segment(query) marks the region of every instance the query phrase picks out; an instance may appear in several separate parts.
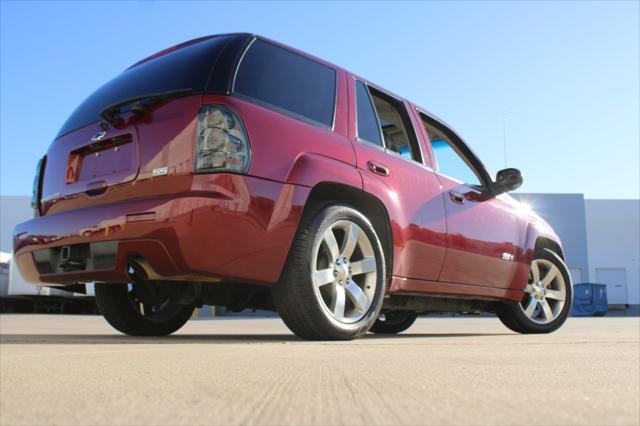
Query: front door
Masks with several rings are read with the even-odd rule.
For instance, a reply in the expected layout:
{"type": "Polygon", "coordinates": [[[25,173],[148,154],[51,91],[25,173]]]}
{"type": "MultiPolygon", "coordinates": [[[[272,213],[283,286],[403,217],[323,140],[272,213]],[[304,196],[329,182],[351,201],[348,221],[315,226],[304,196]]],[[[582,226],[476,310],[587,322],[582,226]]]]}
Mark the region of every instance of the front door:
{"type": "Polygon", "coordinates": [[[515,204],[507,202],[509,195],[491,196],[488,187],[490,183],[488,176],[473,154],[453,132],[440,123],[421,113],[422,118],[438,168],[438,176],[442,186],[447,222],[447,250],[444,264],[438,281],[505,288],[510,287],[517,269],[519,251],[520,227],[515,210],[515,204]]]}

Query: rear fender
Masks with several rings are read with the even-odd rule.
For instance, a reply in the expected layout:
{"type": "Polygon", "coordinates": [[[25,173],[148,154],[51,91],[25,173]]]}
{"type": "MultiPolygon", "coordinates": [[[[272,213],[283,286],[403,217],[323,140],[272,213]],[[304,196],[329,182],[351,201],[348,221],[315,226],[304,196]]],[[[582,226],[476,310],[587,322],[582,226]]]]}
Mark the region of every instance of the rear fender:
{"type": "Polygon", "coordinates": [[[363,189],[368,193],[380,200],[386,209],[390,221],[391,237],[394,261],[391,270],[391,275],[400,275],[399,265],[402,265],[403,257],[403,249],[404,243],[408,238],[407,232],[408,226],[406,218],[406,214],[395,192],[384,182],[365,173],[361,173],[363,184],[363,189]]]}
{"type": "Polygon", "coordinates": [[[316,154],[310,153],[305,153],[297,157],[288,174],[286,182],[292,184],[313,187],[322,182],[331,182],[351,186],[355,188],[362,189],[362,179],[355,166],[344,163],[331,158],[316,154]]]}

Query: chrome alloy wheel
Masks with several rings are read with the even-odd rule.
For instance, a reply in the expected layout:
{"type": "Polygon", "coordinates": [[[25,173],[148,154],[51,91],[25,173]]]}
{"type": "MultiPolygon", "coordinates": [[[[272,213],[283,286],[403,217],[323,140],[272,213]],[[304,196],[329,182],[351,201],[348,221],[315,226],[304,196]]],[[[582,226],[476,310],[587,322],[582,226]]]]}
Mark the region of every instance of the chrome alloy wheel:
{"type": "Polygon", "coordinates": [[[530,279],[525,289],[526,296],[520,304],[521,308],[527,317],[539,324],[546,324],[551,322],[558,318],[564,308],[567,298],[566,282],[563,275],[557,266],[545,259],[534,259],[531,265],[530,279]]]}
{"type": "Polygon", "coordinates": [[[331,317],[342,323],[354,323],[363,318],[371,306],[376,291],[377,281],[377,268],[375,254],[371,241],[362,228],[352,221],[348,220],[338,220],[329,226],[314,244],[312,252],[312,281],[315,294],[320,304],[331,317]]]}

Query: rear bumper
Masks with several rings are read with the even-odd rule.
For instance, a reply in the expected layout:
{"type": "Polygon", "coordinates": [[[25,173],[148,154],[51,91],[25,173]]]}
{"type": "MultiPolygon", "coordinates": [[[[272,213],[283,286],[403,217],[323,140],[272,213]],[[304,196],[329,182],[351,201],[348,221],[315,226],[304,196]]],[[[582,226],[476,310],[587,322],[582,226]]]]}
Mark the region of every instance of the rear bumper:
{"type": "Polygon", "coordinates": [[[163,279],[202,281],[224,279],[258,283],[269,285],[277,282],[283,267],[310,188],[232,174],[194,175],[191,190],[178,196],[141,199],[68,211],[35,218],[16,227],[14,231],[14,249],[16,264],[26,281],[56,284],[67,284],[79,282],[126,282],[128,278],[127,269],[132,259],[141,260],[150,268],[149,272],[163,279]]]}

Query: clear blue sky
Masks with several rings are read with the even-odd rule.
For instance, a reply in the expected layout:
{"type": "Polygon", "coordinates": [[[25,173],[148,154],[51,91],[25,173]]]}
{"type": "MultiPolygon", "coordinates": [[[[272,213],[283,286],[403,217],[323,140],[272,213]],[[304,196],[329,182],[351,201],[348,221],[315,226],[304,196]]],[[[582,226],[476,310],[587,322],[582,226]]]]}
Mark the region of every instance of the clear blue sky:
{"type": "Polygon", "coordinates": [[[506,124],[507,165],[520,168],[526,177],[522,192],[584,192],[587,198],[638,198],[640,190],[639,2],[536,2],[322,3],[92,2],[1,2],[1,60],[0,193],[4,195],[29,195],[36,161],[45,151],[67,116],[90,92],[138,60],[171,45],[203,35],[241,31],[255,32],[332,61],[424,107],[451,124],[469,143],[494,173],[504,166],[503,120],[506,124]]]}

